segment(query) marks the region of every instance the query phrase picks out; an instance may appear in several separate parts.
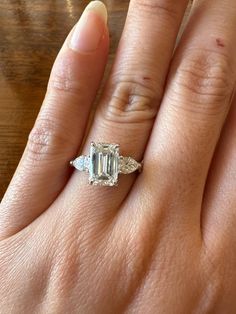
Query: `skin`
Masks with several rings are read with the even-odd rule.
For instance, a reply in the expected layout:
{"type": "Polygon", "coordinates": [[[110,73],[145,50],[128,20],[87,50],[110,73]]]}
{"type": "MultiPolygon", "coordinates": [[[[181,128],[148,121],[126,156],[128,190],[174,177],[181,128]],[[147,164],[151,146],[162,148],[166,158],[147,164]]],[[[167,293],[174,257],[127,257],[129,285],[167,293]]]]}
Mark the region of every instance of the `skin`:
{"type": "MultiPolygon", "coordinates": [[[[0,206],[0,313],[176,313],[194,313],[234,314],[236,310],[236,237],[235,233],[236,213],[236,101],[234,94],[236,71],[236,2],[232,0],[199,0],[194,2],[190,17],[181,39],[173,54],[176,39],[187,2],[183,0],[131,0],[126,23],[112,71],[106,85],[93,122],[84,141],[85,129],[91,106],[102,77],[107,58],[109,40],[108,31],[104,24],[104,35],[97,49],[85,54],[73,51],[69,46],[70,34],[55,62],[44,102],[17,170],[0,206]],[[99,141],[120,143],[123,155],[132,156],[138,160],[144,158],[144,169],[140,175],[120,176],[119,187],[111,188],[87,186],[87,174],[69,170],[68,163],[80,151],[87,153],[90,141],[99,141]]],[[[102,22],[97,15],[91,13],[90,18],[100,27],[102,22]]]]}

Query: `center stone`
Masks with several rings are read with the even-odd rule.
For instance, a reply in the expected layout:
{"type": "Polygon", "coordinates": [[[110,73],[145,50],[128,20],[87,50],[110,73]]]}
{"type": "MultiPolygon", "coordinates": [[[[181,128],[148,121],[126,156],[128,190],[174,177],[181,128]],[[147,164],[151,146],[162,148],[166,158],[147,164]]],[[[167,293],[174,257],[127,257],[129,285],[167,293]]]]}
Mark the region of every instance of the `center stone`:
{"type": "Polygon", "coordinates": [[[91,143],[90,152],[89,180],[90,184],[97,185],[101,185],[112,186],[117,184],[118,178],[118,173],[119,151],[119,145],[115,144],[97,143],[91,143]]]}

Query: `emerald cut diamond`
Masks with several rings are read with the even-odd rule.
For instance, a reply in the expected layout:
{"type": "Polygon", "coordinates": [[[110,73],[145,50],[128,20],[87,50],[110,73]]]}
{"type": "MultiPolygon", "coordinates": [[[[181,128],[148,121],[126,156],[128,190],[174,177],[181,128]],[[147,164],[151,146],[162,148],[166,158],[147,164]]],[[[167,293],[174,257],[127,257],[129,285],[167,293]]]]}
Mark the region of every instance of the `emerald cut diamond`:
{"type": "Polygon", "coordinates": [[[115,144],[99,143],[91,143],[90,152],[89,178],[89,183],[93,185],[112,186],[117,185],[118,181],[119,165],[119,145],[115,144]]]}
{"type": "Polygon", "coordinates": [[[139,173],[142,169],[142,163],[138,162],[131,157],[121,156],[119,154],[119,144],[97,143],[92,142],[90,146],[90,152],[89,156],[84,155],[78,156],[75,160],[70,161],[70,165],[80,171],[89,172],[89,183],[92,185],[110,186],[114,186],[118,184],[118,174],[129,174],[134,172],[138,169],[139,173]]]}

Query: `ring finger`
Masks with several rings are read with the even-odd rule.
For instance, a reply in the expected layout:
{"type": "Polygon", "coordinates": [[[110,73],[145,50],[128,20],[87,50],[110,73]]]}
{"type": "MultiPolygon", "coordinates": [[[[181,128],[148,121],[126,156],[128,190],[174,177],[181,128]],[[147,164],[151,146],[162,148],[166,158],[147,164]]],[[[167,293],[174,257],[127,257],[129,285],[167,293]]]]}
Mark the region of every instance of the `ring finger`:
{"type": "MultiPolygon", "coordinates": [[[[131,156],[138,160],[141,159],[161,100],[166,77],[179,29],[188,1],[184,0],[179,1],[145,0],[131,0],[123,34],[119,45],[116,59],[95,117],[84,147],[84,154],[88,152],[91,141],[99,142],[116,143],[120,144],[121,155],[131,156]]],[[[90,194],[90,207],[92,203],[105,209],[108,201],[115,208],[121,203],[132,184],[134,177],[129,176],[120,180],[118,189],[111,189],[102,187],[102,191],[97,187],[90,193],[87,184],[88,177],[76,172],[68,184],[66,191],[70,202],[77,209],[84,195],[90,194]],[[98,195],[102,192],[102,199],[97,203],[98,195]]]]}

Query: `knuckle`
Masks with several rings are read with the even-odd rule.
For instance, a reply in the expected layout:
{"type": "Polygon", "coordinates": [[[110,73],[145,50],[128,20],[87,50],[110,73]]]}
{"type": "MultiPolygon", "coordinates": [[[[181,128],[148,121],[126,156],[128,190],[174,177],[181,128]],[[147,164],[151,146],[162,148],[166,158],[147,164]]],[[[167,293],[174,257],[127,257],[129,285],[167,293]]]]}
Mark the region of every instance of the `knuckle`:
{"type": "Polygon", "coordinates": [[[221,113],[226,110],[225,104],[230,102],[230,100],[234,87],[234,74],[227,56],[219,52],[207,50],[194,49],[186,54],[185,58],[181,62],[177,69],[172,90],[172,97],[176,99],[176,97],[186,100],[182,103],[195,104],[190,108],[186,105],[184,105],[184,109],[212,114],[216,114],[221,113]]]}
{"type": "Polygon", "coordinates": [[[37,161],[43,159],[50,159],[54,158],[58,155],[62,154],[66,143],[69,137],[67,132],[57,122],[47,118],[39,118],[36,122],[35,126],[34,126],[29,135],[27,144],[26,148],[27,156],[31,161],[37,161]]]}
{"type": "Polygon", "coordinates": [[[73,64],[70,63],[70,59],[68,57],[68,61],[63,59],[63,64],[61,64],[53,70],[48,85],[48,92],[56,93],[60,93],[60,92],[78,95],[85,92],[86,88],[87,87],[83,85],[81,80],[76,79],[77,77],[74,72],[73,68],[73,64]]]}
{"type": "Polygon", "coordinates": [[[101,111],[104,118],[109,121],[121,123],[141,123],[145,121],[152,120],[155,118],[162,94],[163,93],[162,88],[156,88],[150,84],[143,81],[134,79],[128,80],[122,79],[115,79],[109,88],[105,96],[104,101],[104,106],[101,106],[101,111]]]}
{"type": "Polygon", "coordinates": [[[84,93],[84,89],[79,82],[71,79],[71,78],[64,76],[62,76],[58,74],[54,74],[53,78],[52,76],[51,78],[48,87],[48,91],[51,92],[57,92],[55,93],[61,92],[73,94],[79,94],[83,91],[84,93]]]}

